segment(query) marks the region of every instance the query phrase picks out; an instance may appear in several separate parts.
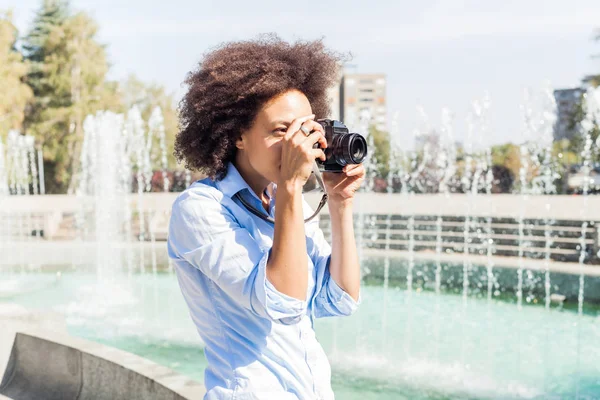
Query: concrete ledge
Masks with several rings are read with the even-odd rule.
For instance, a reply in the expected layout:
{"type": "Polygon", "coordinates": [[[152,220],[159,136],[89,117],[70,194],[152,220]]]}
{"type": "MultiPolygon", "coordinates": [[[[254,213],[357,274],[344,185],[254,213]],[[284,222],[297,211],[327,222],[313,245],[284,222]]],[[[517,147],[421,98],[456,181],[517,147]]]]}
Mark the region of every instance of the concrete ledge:
{"type": "MultiPolygon", "coordinates": [[[[458,215],[509,217],[515,218],[521,215],[525,218],[547,218],[571,220],[600,220],[600,196],[594,195],[586,196],[562,195],[476,194],[412,194],[358,193],[354,212],[362,211],[368,214],[438,215],[458,215]]],[[[18,213],[48,213],[52,212],[71,213],[78,211],[81,199],[74,195],[40,195],[36,196],[6,196],[0,199],[0,210],[8,215],[18,213]]],[[[180,193],[145,193],[141,196],[134,192],[128,196],[132,210],[136,210],[141,199],[144,210],[162,213],[170,213],[173,202],[180,193]]],[[[304,193],[306,200],[314,207],[320,201],[321,193],[317,192],[304,193]]],[[[322,213],[328,214],[328,207],[324,207],[322,213]]]]}
{"type": "Polygon", "coordinates": [[[18,304],[1,302],[0,303],[0,382],[9,358],[17,332],[24,332],[33,330],[47,334],[54,332],[62,334],[67,334],[67,328],[66,321],[64,316],[55,312],[30,310],[18,304]]]}
{"type": "Polygon", "coordinates": [[[205,391],[202,385],[167,368],[135,355],[107,346],[62,334],[30,330],[16,334],[8,364],[0,388],[0,394],[15,400],[30,400],[43,398],[48,400],[125,399],[139,400],[166,399],[180,400],[201,398],[205,391]]]}

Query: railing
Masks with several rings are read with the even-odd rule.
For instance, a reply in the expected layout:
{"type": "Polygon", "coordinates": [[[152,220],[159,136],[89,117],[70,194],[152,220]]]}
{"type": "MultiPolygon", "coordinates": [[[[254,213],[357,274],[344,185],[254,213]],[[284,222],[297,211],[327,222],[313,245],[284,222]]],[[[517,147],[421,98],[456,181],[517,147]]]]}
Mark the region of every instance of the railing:
{"type": "MultiPolygon", "coordinates": [[[[368,248],[398,250],[431,251],[440,251],[446,254],[457,253],[476,255],[496,255],[516,257],[521,254],[528,258],[544,258],[548,252],[550,258],[559,261],[577,261],[582,254],[582,243],[586,244],[583,252],[584,262],[596,261],[598,257],[598,229],[600,225],[592,222],[583,227],[581,221],[558,220],[550,221],[535,219],[520,220],[508,218],[434,216],[412,215],[413,216],[367,214],[355,217],[355,226],[363,225],[363,229],[356,229],[357,236],[362,234],[362,244],[368,248]]],[[[330,230],[329,215],[321,215],[320,225],[326,237],[331,234],[330,230]]]]}

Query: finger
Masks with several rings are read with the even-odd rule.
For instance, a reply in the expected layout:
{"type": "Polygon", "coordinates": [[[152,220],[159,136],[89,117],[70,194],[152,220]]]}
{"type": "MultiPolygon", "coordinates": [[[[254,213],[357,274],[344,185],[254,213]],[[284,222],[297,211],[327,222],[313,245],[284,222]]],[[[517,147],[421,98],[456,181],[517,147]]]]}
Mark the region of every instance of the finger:
{"type": "Polygon", "coordinates": [[[303,126],[309,130],[309,132],[318,131],[324,134],[325,133],[324,129],[322,125],[316,121],[312,120],[309,120],[302,123],[302,127],[303,126]]]}
{"type": "Polygon", "coordinates": [[[345,172],[346,176],[350,177],[351,176],[358,176],[364,173],[364,167],[362,164],[358,164],[355,168],[349,169],[345,172]]]}
{"type": "MultiPolygon", "coordinates": [[[[292,121],[287,130],[286,135],[283,137],[290,140],[299,130],[303,123],[307,121],[312,120],[315,116],[316,115],[312,114],[307,116],[297,118],[292,121]]],[[[304,135],[303,131],[301,134],[304,135]]]]}
{"type": "MultiPolygon", "coordinates": [[[[300,130],[292,137],[292,141],[297,144],[303,143],[307,140],[319,135],[323,135],[323,139],[319,141],[321,144],[319,147],[327,148],[327,143],[324,136],[324,129],[319,123],[312,120],[306,120],[298,129],[300,130]],[[308,136],[302,129],[307,129],[310,133],[308,136]]],[[[312,141],[311,146],[316,142],[317,141],[312,141]]]]}
{"type": "Polygon", "coordinates": [[[327,148],[327,142],[323,132],[317,131],[315,131],[305,139],[307,146],[312,147],[317,143],[319,143],[319,147],[323,149],[327,148]]]}
{"type": "Polygon", "coordinates": [[[342,170],[345,174],[346,173],[353,170],[354,169],[360,166],[362,164],[348,164],[344,166],[342,170]]]}
{"type": "Polygon", "coordinates": [[[353,165],[353,167],[348,169],[349,170],[345,173],[349,176],[352,176],[359,175],[365,172],[365,169],[363,164],[355,164],[357,165],[353,165]]]}
{"type": "Polygon", "coordinates": [[[312,148],[311,153],[315,160],[317,158],[324,162],[325,160],[326,162],[326,156],[323,150],[319,149],[313,149],[312,148]]]}

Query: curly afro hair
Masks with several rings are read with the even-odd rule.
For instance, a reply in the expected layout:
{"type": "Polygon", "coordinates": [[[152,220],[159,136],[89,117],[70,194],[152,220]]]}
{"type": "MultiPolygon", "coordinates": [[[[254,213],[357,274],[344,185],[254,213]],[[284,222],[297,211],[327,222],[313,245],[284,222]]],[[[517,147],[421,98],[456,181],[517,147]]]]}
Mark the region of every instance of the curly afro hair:
{"type": "Polygon", "coordinates": [[[175,156],[179,162],[185,162],[185,168],[199,171],[214,179],[222,179],[226,174],[228,162],[233,160],[237,150],[235,143],[243,131],[250,128],[260,108],[269,100],[292,89],[300,90],[309,100],[316,118],[324,118],[330,113],[327,90],[335,84],[338,77],[340,65],[347,59],[347,55],[336,53],[326,49],[321,39],[313,41],[298,41],[292,44],[284,42],[274,34],[260,36],[257,40],[224,43],[206,54],[196,70],[189,73],[185,81],[189,88],[181,101],[179,109],[180,128],[175,140],[175,156]]]}

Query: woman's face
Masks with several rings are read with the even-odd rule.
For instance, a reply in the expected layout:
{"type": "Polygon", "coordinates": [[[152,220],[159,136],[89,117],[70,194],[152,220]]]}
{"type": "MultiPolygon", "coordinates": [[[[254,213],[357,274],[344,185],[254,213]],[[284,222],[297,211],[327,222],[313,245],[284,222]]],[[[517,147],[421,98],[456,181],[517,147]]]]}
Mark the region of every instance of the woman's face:
{"type": "Polygon", "coordinates": [[[312,114],[312,109],[307,97],[301,92],[297,90],[291,90],[273,98],[263,105],[256,116],[253,124],[248,130],[243,132],[236,145],[238,149],[238,157],[245,157],[243,163],[250,166],[255,172],[269,182],[277,182],[279,177],[282,139],[286,133],[288,127],[294,119],[312,114]]]}

